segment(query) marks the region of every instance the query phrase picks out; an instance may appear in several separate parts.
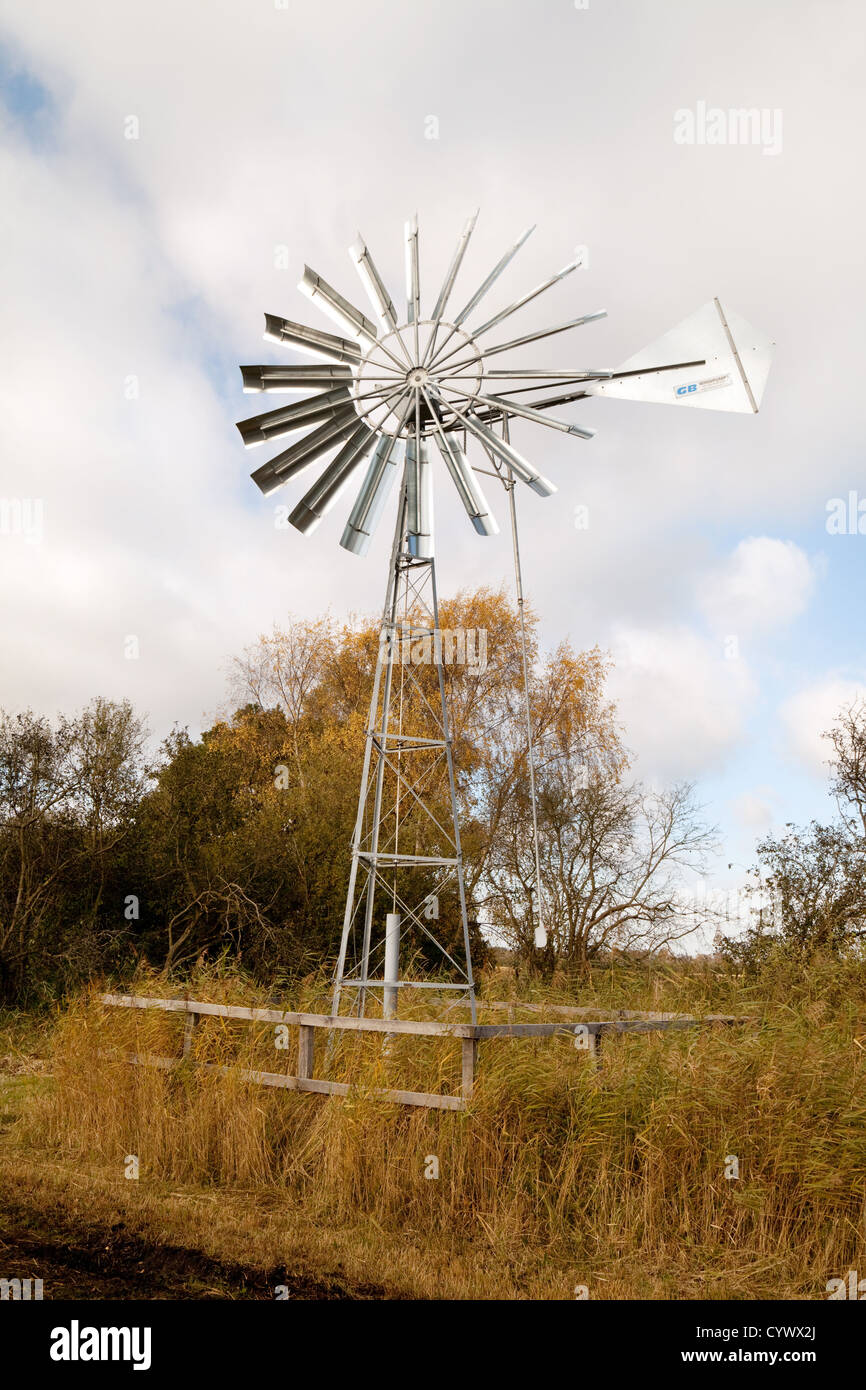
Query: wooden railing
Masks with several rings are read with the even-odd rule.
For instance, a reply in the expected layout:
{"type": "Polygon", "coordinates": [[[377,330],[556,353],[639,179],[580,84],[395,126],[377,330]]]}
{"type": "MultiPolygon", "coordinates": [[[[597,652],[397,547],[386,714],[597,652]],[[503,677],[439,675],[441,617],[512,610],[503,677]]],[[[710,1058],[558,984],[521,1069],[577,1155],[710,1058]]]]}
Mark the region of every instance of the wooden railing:
{"type": "MultiPolygon", "coordinates": [[[[477,1024],[431,1020],[406,1020],[326,1015],[180,999],[113,994],[103,994],[102,1003],[110,1007],[161,1010],[185,1014],[182,1055],[178,1059],[127,1053],[126,1061],[170,1070],[191,1057],[195,1027],[203,1016],[299,1028],[297,1073],[293,1075],[246,1069],[214,1063],[197,1063],[205,1071],[236,1075],[254,1084],[326,1095],[349,1095],[354,1088],[349,1083],[314,1078],[316,1033],[320,1030],[330,1034],[341,1031],[426,1037],[452,1037],[461,1041],[462,1059],[461,1090],[459,1095],[378,1089],[371,1094],[394,1103],[449,1110],[465,1110],[473,1092],[479,1041],[502,1037],[548,1037],[565,1032],[576,1036],[597,1068],[600,1063],[600,1046],[607,1033],[644,1033],[713,1025],[732,1025],[755,1021],[749,1017],[712,1015],[701,1018],[674,1015],[632,1014],[611,1019],[583,1018],[591,1010],[551,1005],[548,1011],[570,1016],[554,1022],[477,1024]]],[[[523,1009],[548,1006],[529,1006],[516,1001],[483,1007],[523,1009]]]]}

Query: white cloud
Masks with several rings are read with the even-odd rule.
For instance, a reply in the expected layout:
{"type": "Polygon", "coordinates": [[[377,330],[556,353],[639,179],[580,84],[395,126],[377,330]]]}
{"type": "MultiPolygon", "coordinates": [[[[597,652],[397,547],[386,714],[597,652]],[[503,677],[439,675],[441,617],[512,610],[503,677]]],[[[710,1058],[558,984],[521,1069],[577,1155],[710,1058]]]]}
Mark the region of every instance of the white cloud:
{"type": "Polygon", "coordinates": [[[724,564],[706,577],[698,587],[698,602],[715,632],[737,635],[779,628],[804,612],[814,587],[815,570],[808,556],[793,542],[763,536],[744,539],[737,546],[724,564]]]}
{"type": "Polygon", "coordinates": [[[858,681],[831,674],[797,692],[782,704],[779,712],[788,752],[810,772],[826,780],[827,765],[832,749],[822,734],[832,727],[841,709],[856,700],[866,697],[866,681],[858,681]]]}
{"type": "Polygon", "coordinates": [[[611,647],[615,664],[609,685],[629,745],[638,753],[638,773],[654,780],[691,779],[718,768],[742,738],[745,714],[754,691],[754,681],[742,659],[726,660],[721,643],[711,643],[684,626],[655,629],[621,629],[615,636],[611,647]]]}

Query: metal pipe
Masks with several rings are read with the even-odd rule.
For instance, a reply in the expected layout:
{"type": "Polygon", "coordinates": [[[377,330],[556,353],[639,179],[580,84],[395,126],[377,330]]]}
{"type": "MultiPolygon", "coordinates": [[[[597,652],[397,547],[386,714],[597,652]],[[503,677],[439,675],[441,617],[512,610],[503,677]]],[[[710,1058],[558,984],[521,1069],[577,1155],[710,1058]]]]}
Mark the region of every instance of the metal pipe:
{"type": "Polygon", "coordinates": [[[597,431],[566,422],[555,417],[545,416],[530,406],[515,402],[509,398],[497,396],[493,397],[478,393],[471,393],[462,388],[450,385],[447,380],[442,383],[442,389],[454,392],[468,401],[476,401],[482,404],[501,409],[504,414],[512,414],[585,439],[592,439],[597,431]]]}
{"type": "Polygon", "coordinates": [[[432,557],[434,548],[432,475],[426,442],[417,436],[409,439],[406,446],[406,468],[408,499],[408,549],[413,558],[428,559],[432,557]]]}
{"type": "Polygon", "coordinates": [[[399,969],[399,953],[401,929],[401,916],[396,911],[386,914],[384,966],[383,1013],[384,1018],[393,1018],[397,1016],[399,969]]]}

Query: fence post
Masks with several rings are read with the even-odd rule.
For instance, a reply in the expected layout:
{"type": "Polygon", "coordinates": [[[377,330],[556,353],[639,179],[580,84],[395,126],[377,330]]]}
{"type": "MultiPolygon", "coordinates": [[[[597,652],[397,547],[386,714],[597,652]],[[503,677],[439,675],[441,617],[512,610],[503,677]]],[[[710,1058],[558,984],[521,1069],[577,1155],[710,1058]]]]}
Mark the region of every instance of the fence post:
{"type": "Polygon", "coordinates": [[[199,1015],[192,1010],[188,1010],[185,1016],[183,1044],[183,1049],[182,1053],[183,1059],[187,1059],[191,1054],[195,1029],[199,1020],[199,1015]]]}
{"type": "Polygon", "coordinates": [[[596,1072],[601,1071],[602,1061],[601,1048],[603,1036],[603,1029],[601,1027],[590,1031],[590,1053],[593,1065],[596,1072]]]}
{"type": "Polygon", "coordinates": [[[315,1029],[309,1025],[299,1025],[298,1063],[298,1079],[312,1079],[314,1061],[315,1029]]]}
{"type": "Polygon", "coordinates": [[[471,1099],[474,1086],[474,1078],[477,1055],[477,1038],[462,1038],[462,1096],[465,1104],[471,1099]]]}

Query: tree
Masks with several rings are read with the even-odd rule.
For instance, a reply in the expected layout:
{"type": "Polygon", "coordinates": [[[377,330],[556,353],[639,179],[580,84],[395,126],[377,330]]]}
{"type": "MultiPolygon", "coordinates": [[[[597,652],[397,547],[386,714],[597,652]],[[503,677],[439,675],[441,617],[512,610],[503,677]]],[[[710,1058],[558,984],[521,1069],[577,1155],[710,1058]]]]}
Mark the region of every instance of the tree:
{"type": "Polygon", "coordinates": [[[97,698],[75,718],[59,717],[55,724],[28,711],[13,716],[0,711],[0,996],[10,1001],[25,997],[38,978],[49,975],[62,959],[81,957],[100,935],[104,899],[113,857],[131,831],[133,813],[148,777],[143,758],[144,729],[127,702],[116,704],[97,698]]]}
{"type": "MultiPolygon", "coordinates": [[[[696,910],[684,901],[680,888],[682,870],[699,870],[713,843],[713,831],[702,823],[690,785],[681,785],[655,793],[596,773],[575,783],[546,775],[539,794],[539,835],[544,924],[549,938],[545,963],[582,967],[607,949],[655,951],[688,934],[698,925],[696,910]]],[[[534,852],[524,794],[512,800],[505,828],[486,875],[494,889],[489,904],[505,940],[527,961],[533,958],[535,875],[534,852]]]]}
{"type": "Polygon", "coordinates": [[[866,839],[866,700],[861,698],[842,708],[833,727],[823,735],[832,745],[835,756],[830,762],[831,774],[831,789],[836,799],[840,814],[849,834],[856,838],[866,839]]]}
{"type": "Polygon", "coordinates": [[[834,755],[829,761],[831,789],[839,809],[839,820],[826,825],[813,820],[805,829],[788,823],[783,835],[766,837],[756,846],[759,863],[753,871],[754,882],[749,891],[753,904],[753,922],[741,938],[722,937],[719,947],[728,958],[746,969],[755,969],[778,948],[804,961],[817,952],[840,954],[866,940],[866,702],[859,700],[843,708],[832,728],[824,736],[832,745],[834,755]]]}

